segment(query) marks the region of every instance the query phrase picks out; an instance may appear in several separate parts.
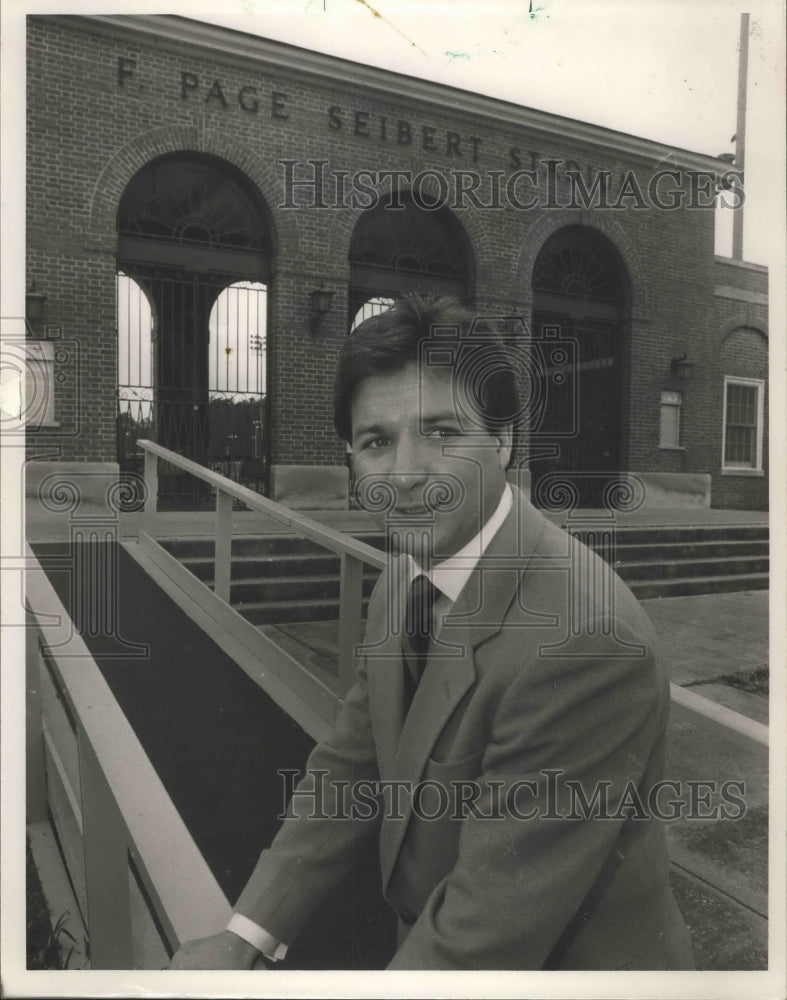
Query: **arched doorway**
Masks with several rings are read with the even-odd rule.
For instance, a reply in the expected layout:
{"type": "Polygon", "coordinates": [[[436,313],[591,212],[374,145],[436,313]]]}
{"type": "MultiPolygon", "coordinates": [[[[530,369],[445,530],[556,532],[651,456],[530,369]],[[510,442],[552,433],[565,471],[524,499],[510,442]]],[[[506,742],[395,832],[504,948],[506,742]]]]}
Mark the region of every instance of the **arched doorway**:
{"type": "Polygon", "coordinates": [[[599,232],[583,226],[570,226],[559,231],[547,240],[537,258],[533,273],[533,335],[537,344],[555,339],[563,340],[567,358],[557,378],[547,363],[543,367],[541,392],[544,408],[533,444],[553,451],[552,456],[530,460],[534,497],[538,503],[538,483],[546,474],[557,472],[575,485],[581,506],[600,506],[605,484],[612,474],[622,470],[622,396],[624,352],[629,313],[630,287],[627,271],[614,245],[599,232]]]}
{"type": "MultiPolygon", "coordinates": [[[[420,208],[408,191],[400,191],[391,194],[361,216],[354,230],[349,253],[351,269],[348,326],[350,333],[367,318],[385,312],[399,295],[414,291],[454,297],[467,304],[471,295],[471,249],[466,233],[449,209],[442,206],[432,209],[420,208]]],[[[352,477],[349,444],[346,459],[352,477]]]]}
{"type": "MultiPolygon", "coordinates": [[[[119,406],[118,459],[122,471],[137,471],[140,457],[128,447],[136,432],[136,420],[146,421],[137,437],[154,435],[158,443],[201,464],[209,465],[262,490],[264,482],[267,443],[265,356],[271,249],[266,209],[247,178],[219,158],[182,153],[158,158],[139,171],[125,189],[118,211],[118,262],[119,406]],[[145,406],[128,400],[136,392],[145,406]]],[[[201,506],[209,500],[203,483],[161,466],[159,505],[180,509],[201,506]]]]}
{"type": "Polygon", "coordinates": [[[402,191],[382,199],[376,206],[363,213],[355,227],[350,247],[351,283],[349,302],[349,327],[362,319],[384,310],[397,295],[412,291],[451,295],[466,303],[471,295],[471,258],[470,245],[464,230],[450,210],[443,206],[433,209],[420,208],[409,192],[402,191]]]}

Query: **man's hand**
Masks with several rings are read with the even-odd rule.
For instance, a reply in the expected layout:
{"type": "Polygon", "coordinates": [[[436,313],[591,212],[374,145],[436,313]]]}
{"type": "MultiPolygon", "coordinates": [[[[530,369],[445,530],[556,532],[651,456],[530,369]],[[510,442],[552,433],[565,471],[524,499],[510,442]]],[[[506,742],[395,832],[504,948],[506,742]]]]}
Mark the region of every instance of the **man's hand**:
{"type": "Polygon", "coordinates": [[[231,931],[226,930],[209,937],[184,942],[173,957],[170,968],[174,970],[240,970],[265,968],[263,963],[254,964],[260,953],[256,948],[231,931]]]}

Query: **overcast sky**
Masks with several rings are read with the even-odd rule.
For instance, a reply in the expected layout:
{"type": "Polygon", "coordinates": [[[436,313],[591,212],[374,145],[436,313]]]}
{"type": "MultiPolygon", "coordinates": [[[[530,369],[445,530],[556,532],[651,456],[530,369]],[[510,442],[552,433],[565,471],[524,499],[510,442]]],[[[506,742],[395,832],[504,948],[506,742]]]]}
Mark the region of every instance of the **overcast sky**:
{"type": "MultiPolygon", "coordinates": [[[[751,3],[720,0],[531,0],[368,0],[248,0],[241,4],[205,4],[194,16],[360,61],[435,80],[712,154],[732,150],[729,140],[735,131],[739,11],[754,10],[751,3]]],[[[752,17],[751,72],[753,87],[784,82],[776,50],[778,3],[766,0],[752,17]],[[767,14],[771,22],[768,39],[763,28],[767,14]]]]}
{"type": "MultiPolygon", "coordinates": [[[[785,64],[782,3],[778,0],[528,0],[287,0],[230,0],[221,4],[191,4],[190,16],[508,100],[711,155],[734,152],[740,13],[750,12],[745,256],[757,262],[768,263],[774,251],[773,221],[784,217],[773,211],[775,192],[784,186],[783,149],[785,64]]],[[[722,231],[718,252],[730,252],[729,232],[722,231]]]]}
{"type": "MultiPolygon", "coordinates": [[[[711,155],[734,152],[740,12],[751,12],[746,175],[747,206],[744,253],[748,259],[775,266],[785,229],[778,196],[784,189],[784,99],[785,57],[783,0],[316,0],[75,0],[72,4],[45,0],[4,0],[4,40],[14,37],[26,13],[176,13],[508,100],[711,155]]],[[[723,235],[716,249],[728,254],[731,242],[723,235]]]]}

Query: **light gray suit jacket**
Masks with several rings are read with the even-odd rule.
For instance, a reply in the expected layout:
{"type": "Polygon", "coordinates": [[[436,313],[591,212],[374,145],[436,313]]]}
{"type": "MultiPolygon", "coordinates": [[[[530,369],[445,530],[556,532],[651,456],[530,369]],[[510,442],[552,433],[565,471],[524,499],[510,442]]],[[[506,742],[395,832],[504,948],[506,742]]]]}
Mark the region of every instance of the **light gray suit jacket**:
{"type": "Polygon", "coordinates": [[[407,582],[402,559],[380,579],[371,599],[364,649],[332,738],[312,751],[301,790],[314,788],[307,774],[320,770],[345,783],[406,781],[423,793],[415,805],[405,789],[397,803],[385,792],[372,819],[343,819],[334,786],[323,780],[318,818],[313,797],[296,795],[279,834],[262,856],[235,908],[289,944],[325,893],[349,871],[358,839],[379,833],[384,898],[398,911],[403,932],[390,968],[461,969],[669,969],[693,967],[688,932],[668,887],[668,858],[663,827],[655,818],[627,819],[662,775],[669,692],[650,624],[640,605],[607,564],[552,524],[516,490],[513,508],[444,622],[408,715],[404,712],[400,614],[407,582]]]}

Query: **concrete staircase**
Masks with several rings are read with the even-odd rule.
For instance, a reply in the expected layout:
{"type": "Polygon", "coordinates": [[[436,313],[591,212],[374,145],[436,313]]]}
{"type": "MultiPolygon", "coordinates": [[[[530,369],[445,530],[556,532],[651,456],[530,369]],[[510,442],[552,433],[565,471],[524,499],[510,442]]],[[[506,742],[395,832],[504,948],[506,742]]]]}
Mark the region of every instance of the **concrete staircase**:
{"type": "MultiPolygon", "coordinates": [[[[306,539],[287,535],[233,537],[232,554],[232,577],[230,598],[232,606],[255,625],[280,624],[295,622],[335,620],[338,616],[339,582],[339,557],[306,539]]],[[[204,538],[160,540],[162,545],[202,581],[213,586],[213,540],[204,538]]],[[[363,589],[365,610],[378,573],[372,567],[367,567],[363,589]]],[[[358,539],[381,548],[383,536],[358,534],[358,539]]]]}
{"type": "MultiPolygon", "coordinates": [[[[620,527],[616,534],[617,571],[640,599],[762,589],[768,588],[768,526],[620,527]]],[[[251,536],[233,539],[231,604],[255,625],[334,620],[338,617],[339,558],[305,539],[285,535],[251,536]]],[[[202,581],[211,586],[213,570],[213,540],[205,537],[166,540],[161,543],[202,581]]],[[[367,601],[378,573],[369,566],[364,579],[364,594],[367,601]]],[[[360,534],[357,538],[382,548],[382,534],[360,534]]]]}
{"type": "Polygon", "coordinates": [[[616,570],[640,599],[766,589],[769,585],[769,538],[767,526],[722,526],[680,526],[619,529],[616,536],[616,570]]]}

